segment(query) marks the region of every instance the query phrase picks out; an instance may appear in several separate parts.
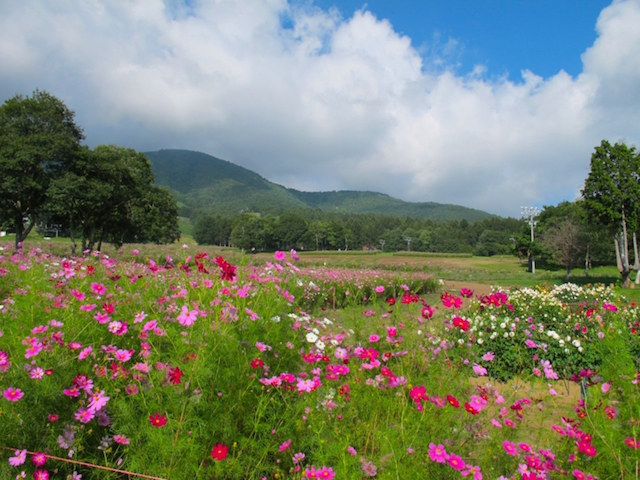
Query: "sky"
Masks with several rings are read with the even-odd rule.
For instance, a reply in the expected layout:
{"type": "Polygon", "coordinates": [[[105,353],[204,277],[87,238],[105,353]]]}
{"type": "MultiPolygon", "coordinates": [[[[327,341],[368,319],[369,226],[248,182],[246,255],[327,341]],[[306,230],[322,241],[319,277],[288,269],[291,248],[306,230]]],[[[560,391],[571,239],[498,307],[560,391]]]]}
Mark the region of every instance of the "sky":
{"type": "Polygon", "coordinates": [[[169,147],[198,150],[253,170],[274,182],[304,191],[349,190],[376,190],[407,201],[430,201],[463,205],[505,216],[520,216],[520,206],[543,206],[577,198],[589,172],[590,155],[603,139],[637,146],[640,135],[640,0],[488,0],[406,1],[308,0],[68,0],[61,2],[28,0],[0,3],[0,102],[18,94],[29,95],[36,89],[45,90],[64,101],[84,129],[87,145],[116,144],[147,152],[169,147]]]}

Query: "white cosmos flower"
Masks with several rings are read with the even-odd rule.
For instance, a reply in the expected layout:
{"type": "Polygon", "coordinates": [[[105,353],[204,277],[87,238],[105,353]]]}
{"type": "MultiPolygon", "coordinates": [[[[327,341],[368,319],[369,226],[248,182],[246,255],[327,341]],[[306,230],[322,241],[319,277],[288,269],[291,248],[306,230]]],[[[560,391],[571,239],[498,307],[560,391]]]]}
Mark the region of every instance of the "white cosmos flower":
{"type": "Polygon", "coordinates": [[[318,341],[318,337],[315,333],[311,332],[309,332],[306,334],[306,338],[307,342],[312,343],[314,343],[318,341]]]}

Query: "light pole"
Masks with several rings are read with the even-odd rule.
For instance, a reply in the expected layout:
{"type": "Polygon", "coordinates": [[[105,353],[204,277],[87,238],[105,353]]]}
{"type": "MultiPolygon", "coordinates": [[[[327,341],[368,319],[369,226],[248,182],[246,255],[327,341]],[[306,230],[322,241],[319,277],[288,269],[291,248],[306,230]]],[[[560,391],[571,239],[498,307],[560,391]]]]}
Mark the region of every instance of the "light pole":
{"type": "Polygon", "coordinates": [[[410,245],[412,238],[410,236],[408,236],[406,237],[405,238],[406,243],[407,241],[408,251],[410,251],[410,245]]]}
{"type": "MultiPolygon", "coordinates": [[[[540,213],[538,207],[521,207],[521,213],[522,217],[526,219],[530,226],[531,236],[531,242],[533,245],[534,239],[534,229],[537,223],[535,219],[540,213]]],[[[530,248],[531,272],[535,274],[535,258],[530,248]]]]}
{"type": "Polygon", "coordinates": [[[379,242],[381,245],[381,249],[383,253],[384,251],[384,246],[386,242],[384,239],[380,239],[379,242]]]}

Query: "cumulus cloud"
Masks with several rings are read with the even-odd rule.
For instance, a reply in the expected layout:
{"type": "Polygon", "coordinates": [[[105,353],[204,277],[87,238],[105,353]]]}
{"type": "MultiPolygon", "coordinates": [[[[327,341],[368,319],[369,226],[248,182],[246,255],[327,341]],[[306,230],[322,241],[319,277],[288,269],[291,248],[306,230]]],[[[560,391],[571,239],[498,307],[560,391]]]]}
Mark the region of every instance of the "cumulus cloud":
{"type": "Polygon", "coordinates": [[[519,215],[520,205],[550,204],[576,196],[588,172],[590,153],[602,138],[638,142],[640,94],[640,0],[618,0],[602,11],[597,23],[598,39],[582,56],[584,72],[575,78],[562,71],[547,79],[525,70],[518,79],[489,77],[481,65],[465,77],[412,47],[411,39],[396,32],[392,24],[364,9],[345,19],[336,11],[289,4],[287,0],[221,0],[214,2],[100,0],[56,2],[31,0],[0,3],[0,99],[42,88],[63,99],[75,111],[90,144],[115,143],[143,150],[182,148],[198,150],[238,163],[286,186],[308,190],[345,189],[377,190],[408,201],[432,201],[465,205],[504,215],[519,215]]]}

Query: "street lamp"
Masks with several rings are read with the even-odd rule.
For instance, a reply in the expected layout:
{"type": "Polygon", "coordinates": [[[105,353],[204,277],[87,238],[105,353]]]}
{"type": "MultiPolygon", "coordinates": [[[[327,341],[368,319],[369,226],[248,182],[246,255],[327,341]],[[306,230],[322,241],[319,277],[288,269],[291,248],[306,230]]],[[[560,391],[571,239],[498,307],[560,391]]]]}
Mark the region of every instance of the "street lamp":
{"type": "MultiPolygon", "coordinates": [[[[540,211],[537,207],[521,207],[521,213],[522,217],[526,219],[530,226],[531,236],[531,242],[533,245],[534,239],[534,229],[537,224],[535,218],[539,215],[540,211]]],[[[535,274],[535,258],[530,248],[531,272],[535,274]]]]}

